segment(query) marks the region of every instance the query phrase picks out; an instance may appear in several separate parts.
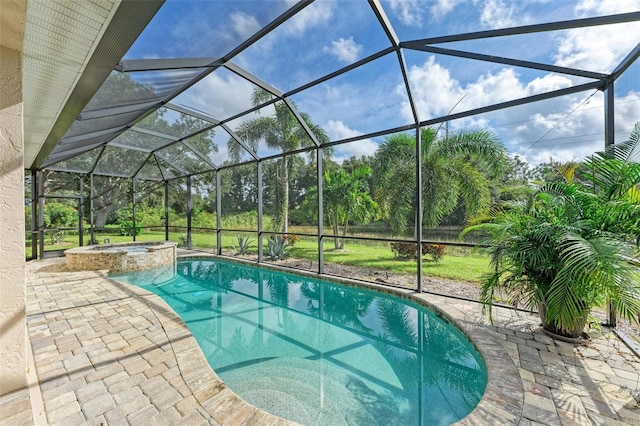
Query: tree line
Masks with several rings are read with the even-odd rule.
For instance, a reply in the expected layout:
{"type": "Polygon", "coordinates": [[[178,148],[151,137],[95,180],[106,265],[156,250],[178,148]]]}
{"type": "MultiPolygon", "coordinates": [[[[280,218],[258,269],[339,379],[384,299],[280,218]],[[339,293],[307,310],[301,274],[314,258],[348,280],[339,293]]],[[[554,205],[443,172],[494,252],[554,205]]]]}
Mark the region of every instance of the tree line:
{"type": "MultiPolygon", "coordinates": [[[[271,93],[256,88],[252,96],[253,106],[272,105],[267,115],[260,109],[236,128],[234,136],[228,138],[226,149],[228,156],[221,164],[221,187],[217,189],[215,172],[205,172],[209,167],[204,159],[213,160],[221,148],[214,140],[217,128],[204,131],[206,122],[183,113],[170,121],[166,116],[172,112],[163,107],[137,124],[153,131],[170,135],[196,134],[184,143],[174,143],[154,151],[139,170],[159,164],[167,170],[166,175],[191,174],[193,227],[215,227],[216,191],[221,191],[223,227],[230,225],[224,218],[241,215],[257,220],[258,180],[256,162],[247,162],[249,150],[256,154],[260,149],[275,153],[300,152],[262,161],[262,192],[265,229],[288,234],[290,225],[317,225],[317,162],[322,161],[323,220],[334,235],[347,235],[351,226],[380,221],[391,235],[413,237],[419,220],[425,230],[443,224],[462,227],[469,219],[502,202],[527,199],[531,181],[552,179],[558,165],[551,162],[532,167],[518,156],[510,157],[496,135],[484,129],[466,129],[442,135],[433,127],[420,128],[420,152],[415,132],[387,135],[372,155],[348,158],[340,163],[335,161],[332,147],[310,149],[315,145],[330,142],[326,132],[304,112],[296,113],[283,101],[273,101],[271,93]],[[418,199],[416,167],[419,153],[422,178],[420,192],[422,203],[418,199]]],[[[94,218],[96,228],[121,222],[131,213],[132,188],[131,179],[94,175],[94,218]]],[[[163,191],[159,182],[136,179],[136,221],[142,224],[161,223],[164,218],[163,191]]],[[[171,218],[185,218],[187,211],[187,187],[185,177],[170,180],[170,200],[171,218]]],[[[76,175],[46,172],[42,174],[46,193],[74,192],[76,175]]],[[[114,170],[129,170],[131,160],[125,152],[107,148],[102,153],[101,161],[107,161],[114,170]]],[[[119,145],[153,146],[141,133],[125,132],[120,136],[119,145]]],[[[82,169],[80,162],[86,162],[85,169],[90,169],[94,156],[87,155],[75,160],[75,169],[82,169]]],[[[136,83],[129,82],[131,92],[147,93],[136,83]]],[[[344,248],[344,239],[336,238],[336,248],[344,248]]],[[[89,203],[85,202],[85,217],[89,217],[89,203]]]]}

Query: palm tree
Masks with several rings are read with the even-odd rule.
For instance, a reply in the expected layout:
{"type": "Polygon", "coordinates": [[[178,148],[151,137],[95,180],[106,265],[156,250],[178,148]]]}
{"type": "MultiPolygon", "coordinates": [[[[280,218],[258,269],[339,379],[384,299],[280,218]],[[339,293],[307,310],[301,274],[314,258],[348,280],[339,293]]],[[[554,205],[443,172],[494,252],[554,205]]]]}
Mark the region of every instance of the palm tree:
{"type": "MultiPolygon", "coordinates": [[[[263,139],[269,148],[279,149],[284,153],[290,152],[300,148],[305,140],[309,141],[309,135],[285,102],[274,103],[275,115],[271,116],[261,116],[243,122],[236,130],[236,134],[256,152],[259,142],[263,139]]],[[[291,162],[289,156],[283,156],[279,161],[280,170],[279,174],[282,196],[279,208],[279,218],[282,222],[282,233],[286,234],[288,230],[289,180],[291,162]]],[[[323,129],[312,122],[309,116],[303,112],[299,114],[309,129],[321,144],[330,141],[323,129]]],[[[256,107],[272,99],[274,95],[263,89],[257,87],[252,94],[252,104],[256,107]]],[[[238,161],[241,155],[240,147],[232,138],[228,143],[229,154],[232,159],[238,161]]]]}
{"type": "MultiPolygon", "coordinates": [[[[338,237],[340,228],[343,237],[347,234],[348,225],[351,220],[361,223],[367,223],[375,219],[379,213],[379,207],[369,194],[366,179],[371,173],[371,169],[366,166],[356,168],[351,173],[341,168],[325,172],[323,179],[323,202],[325,217],[333,228],[335,249],[345,249],[345,239],[338,237]]],[[[315,208],[315,201],[318,191],[316,186],[309,188],[303,208],[311,213],[315,208]]]]}
{"type": "MultiPolygon", "coordinates": [[[[366,183],[365,178],[371,174],[371,169],[365,166],[355,169],[351,174],[341,168],[325,173],[323,187],[324,204],[334,231],[334,235],[338,236],[338,227],[342,226],[342,235],[346,237],[349,220],[354,220],[360,223],[366,223],[376,218],[379,209],[377,204],[366,191],[366,183]]],[[[346,239],[335,238],[335,249],[344,249],[346,239]]]]}
{"type": "MultiPolygon", "coordinates": [[[[491,203],[488,174],[501,170],[505,163],[505,150],[495,134],[484,130],[463,131],[456,132],[446,138],[438,138],[436,129],[424,128],[421,132],[422,151],[421,156],[423,211],[417,212],[425,228],[432,228],[436,226],[462,202],[466,209],[466,215],[471,216],[491,203]]],[[[380,146],[375,155],[373,163],[373,174],[375,185],[375,198],[389,221],[389,225],[395,234],[403,234],[407,230],[409,222],[415,216],[416,198],[416,138],[406,133],[390,135],[380,146]]]]}
{"type": "Polygon", "coordinates": [[[612,147],[585,160],[582,168],[565,168],[562,172],[563,181],[547,183],[540,187],[527,205],[493,212],[490,222],[469,227],[464,232],[480,229],[488,232],[493,272],[484,278],[481,300],[491,308],[496,290],[502,290],[512,297],[514,303],[521,301],[528,307],[535,309],[540,305],[544,329],[553,333],[575,337],[580,336],[590,309],[608,302],[621,316],[635,322],[640,311],[640,284],[637,278],[637,269],[628,263],[627,258],[637,253],[631,243],[634,238],[637,244],[640,234],[640,164],[631,160],[640,147],[640,125],[636,125],[629,141],[612,147]]]}

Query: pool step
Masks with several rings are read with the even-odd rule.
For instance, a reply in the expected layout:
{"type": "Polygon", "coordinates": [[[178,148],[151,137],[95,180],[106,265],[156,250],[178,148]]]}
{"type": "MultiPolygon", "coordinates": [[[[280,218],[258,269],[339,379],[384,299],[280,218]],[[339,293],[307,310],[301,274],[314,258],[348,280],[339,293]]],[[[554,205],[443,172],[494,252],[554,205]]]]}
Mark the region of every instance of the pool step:
{"type": "Polygon", "coordinates": [[[273,414],[307,425],[390,424],[389,419],[376,418],[375,413],[386,412],[392,417],[391,413],[395,411],[386,400],[360,380],[343,372],[329,364],[316,361],[294,358],[268,360],[258,364],[222,374],[222,379],[236,392],[249,402],[273,414]]]}

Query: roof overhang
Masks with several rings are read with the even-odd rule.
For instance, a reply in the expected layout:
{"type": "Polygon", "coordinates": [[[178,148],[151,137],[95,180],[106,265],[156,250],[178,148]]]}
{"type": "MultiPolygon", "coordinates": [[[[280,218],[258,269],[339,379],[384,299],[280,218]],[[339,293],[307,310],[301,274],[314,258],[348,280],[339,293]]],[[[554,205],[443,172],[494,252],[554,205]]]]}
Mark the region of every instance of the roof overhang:
{"type": "Polygon", "coordinates": [[[44,0],[29,0],[27,8],[27,18],[23,51],[23,81],[24,121],[29,124],[24,128],[24,168],[38,169],[73,122],[165,1],[161,0],[136,1],[132,0],[105,0],[99,3],[84,2],[83,7],[67,8],[64,2],[52,2],[44,0]]]}

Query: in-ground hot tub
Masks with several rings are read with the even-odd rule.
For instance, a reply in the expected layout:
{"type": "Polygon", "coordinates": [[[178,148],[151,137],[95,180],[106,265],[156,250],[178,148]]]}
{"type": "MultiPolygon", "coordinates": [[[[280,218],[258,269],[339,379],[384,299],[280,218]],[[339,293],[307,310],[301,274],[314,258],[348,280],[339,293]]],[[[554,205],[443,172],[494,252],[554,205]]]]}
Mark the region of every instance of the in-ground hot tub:
{"type": "Polygon", "coordinates": [[[89,270],[108,269],[110,273],[126,272],[143,270],[175,264],[177,243],[158,241],[156,242],[136,242],[112,244],[96,245],[74,248],[65,251],[67,268],[75,270],[89,270]]]}

